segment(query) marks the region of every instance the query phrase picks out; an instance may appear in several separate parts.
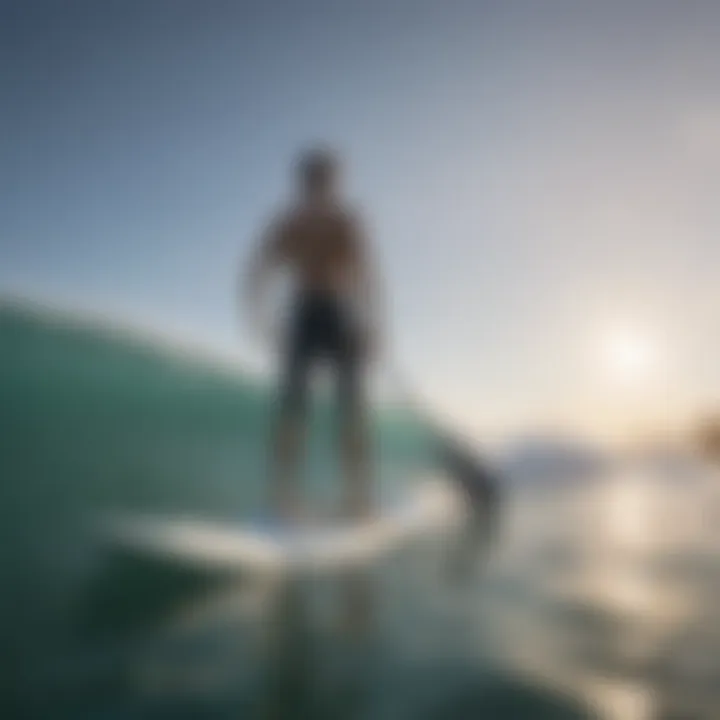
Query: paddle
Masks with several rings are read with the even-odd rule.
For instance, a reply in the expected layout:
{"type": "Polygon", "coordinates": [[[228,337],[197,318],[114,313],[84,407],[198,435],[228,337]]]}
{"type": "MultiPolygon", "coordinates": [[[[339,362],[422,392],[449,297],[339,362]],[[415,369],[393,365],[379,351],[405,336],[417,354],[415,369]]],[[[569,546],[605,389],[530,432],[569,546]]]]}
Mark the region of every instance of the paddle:
{"type": "Polygon", "coordinates": [[[455,558],[450,565],[454,574],[467,573],[468,566],[482,546],[486,546],[497,536],[500,495],[500,483],[497,474],[469,446],[454,433],[449,431],[432,418],[427,403],[419,401],[417,393],[409,389],[404,379],[404,375],[391,365],[390,375],[404,402],[428,429],[431,437],[434,464],[459,486],[471,509],[470,522],[464,532],[455,558]]]}

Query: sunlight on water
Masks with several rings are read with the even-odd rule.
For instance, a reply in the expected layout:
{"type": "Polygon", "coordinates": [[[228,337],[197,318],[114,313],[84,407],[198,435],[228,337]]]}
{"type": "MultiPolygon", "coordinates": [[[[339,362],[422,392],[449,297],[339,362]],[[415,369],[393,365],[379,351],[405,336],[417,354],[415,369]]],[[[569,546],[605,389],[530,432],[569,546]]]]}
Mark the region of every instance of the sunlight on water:
{"type": "MultiPolygon", "coordinates": [[[[488,584],[501,582],[516,591],[502,596],[492,608],[502,651],[516,664],[568,694],[585,698],[602,716],[619,720],[655,720],[667,708],[698,707],[698,694],[689,697],[678,691],[692,677],[699,678],[703,644],[714,647],[716,660],[720,649],[717,639],[699,643],[697,639],[682,642],[693,661],[683,660],[677,650],[679,638],[692,638],[691,629],[709,625],[701,619],[701,607],[718,592],[709,580],[714,576],[720,584],[720,561],[712,560],[712,575],[698,576],[691,570],[713,541],[714,531],[702,523],[714,477],[695,464],[677,482],[647,468],[637,468],[599,478],[569,491],[548,491],[545,499],[518,491],[512,530],[488,584]]],[[[700,709],[679,717],[714,718],[720,695],[705,692],[700,709]]],[[[720,676],[720,663],[714,662],[713,672],[720,676]]]]}

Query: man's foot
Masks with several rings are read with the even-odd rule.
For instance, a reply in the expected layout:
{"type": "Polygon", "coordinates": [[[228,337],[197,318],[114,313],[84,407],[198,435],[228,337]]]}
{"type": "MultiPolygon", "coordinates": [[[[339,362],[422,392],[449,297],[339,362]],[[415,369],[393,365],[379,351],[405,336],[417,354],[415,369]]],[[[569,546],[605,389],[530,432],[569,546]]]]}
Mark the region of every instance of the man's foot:
{"type": "Polygon", "coordinates": [[[269,506],[264,513],[263,517],[266,522],[270,524],[286,526],[292,526],[304,524],[308,518],[307,510],[298,502],[281,502],[273,501],[269,506]]]}

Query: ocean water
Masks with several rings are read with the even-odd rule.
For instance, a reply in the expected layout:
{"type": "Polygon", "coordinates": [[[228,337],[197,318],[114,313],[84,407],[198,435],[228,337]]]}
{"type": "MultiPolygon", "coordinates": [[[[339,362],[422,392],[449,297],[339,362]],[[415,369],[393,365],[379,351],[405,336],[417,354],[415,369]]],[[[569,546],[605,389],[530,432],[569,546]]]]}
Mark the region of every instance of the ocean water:
{"type": "MultiPolygon", "coordinates": [[[[157,512],[227,519],[247,517],[262,501],[266,441],[272,419],[272,393],[257,381],[132,335],[16,304],[0,305],[0,661],[0,715],[4,718],[392,718],[531,718],[710,719],[720,717],[720,567],[716,526],[720,511],[716,471],[692,459],[674,466],[624,465],[571,482],[533,484],[531,476],[506,484],[500,537],[477,572],[460,585],[449,581],[437,547],[428,545],[397,557],[375,572],[373,621],[361,637],[338,632],[342,594],[336,583],[316,579],[280,590],[272,581],[219,576],[121,554],[102,542],[96,527],[107,512],[157,512]]],[[[376,412],[373,428],[381,492],[399,493],[427,463],[427,434],[420,420],[401,408],[376,412]]],[[[332,408],[317,403],[306,475],[308,494],[317,505],[331,509],[337,497],[332,408]]]]}

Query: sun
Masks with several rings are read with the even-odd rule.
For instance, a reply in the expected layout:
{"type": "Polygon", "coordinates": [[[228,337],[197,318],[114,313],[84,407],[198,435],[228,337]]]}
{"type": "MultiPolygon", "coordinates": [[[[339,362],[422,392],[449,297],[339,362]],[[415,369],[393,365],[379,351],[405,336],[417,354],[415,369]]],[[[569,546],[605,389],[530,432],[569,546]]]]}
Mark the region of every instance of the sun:
{"type": "Polygon", "coordinates": [[[653,372],[657,364],[658,355],[656,346],[648,335],[637,329],[629,327],[615,327],[608,331],[602,339],[600,345],[600,354],[603,367],[607,375],[617,380],[627,383],[638,382],[647,379],[653,372]]]}

